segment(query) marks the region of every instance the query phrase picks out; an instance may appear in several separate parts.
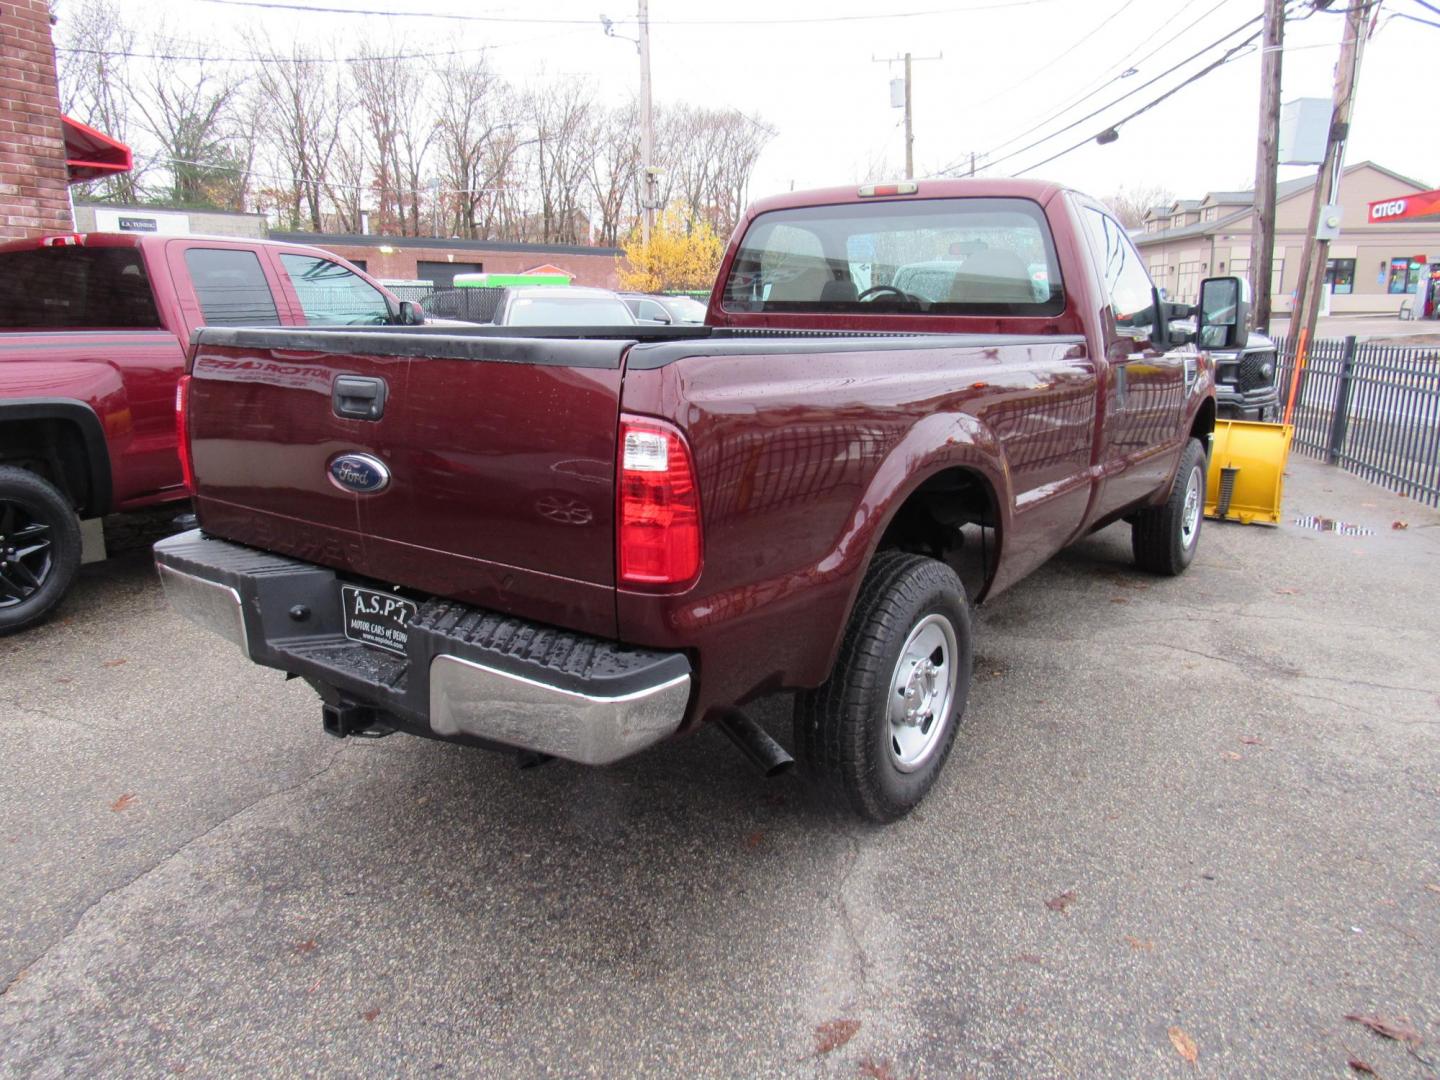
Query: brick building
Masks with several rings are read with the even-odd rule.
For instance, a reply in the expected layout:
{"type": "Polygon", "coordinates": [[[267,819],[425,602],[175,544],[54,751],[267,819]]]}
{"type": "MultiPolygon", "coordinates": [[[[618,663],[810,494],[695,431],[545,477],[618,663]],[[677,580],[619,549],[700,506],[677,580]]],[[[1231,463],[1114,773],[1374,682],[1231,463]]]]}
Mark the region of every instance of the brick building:
{"type": "Polygon", "coordinates": [[[49,10],[46,0],[0,0],[0,117],[0,238],[21,238],[72,229],[64,130],[60,107],[49,10]]]}
{"type": "Polygon", "coordinates": [[[438,288],[448,288],[456,274],[476,272],[524,273],[546,265],[572,275],[572,284],[610,288],[618,287],[617,259],[621,249],[559,244],[537,244],[422,237],[390,237],[362,234],[347,235],[279,232],[270,232],[270,238],[315,246],[331,251],[356,264],[378,279],[429,281],[438,288]]]}

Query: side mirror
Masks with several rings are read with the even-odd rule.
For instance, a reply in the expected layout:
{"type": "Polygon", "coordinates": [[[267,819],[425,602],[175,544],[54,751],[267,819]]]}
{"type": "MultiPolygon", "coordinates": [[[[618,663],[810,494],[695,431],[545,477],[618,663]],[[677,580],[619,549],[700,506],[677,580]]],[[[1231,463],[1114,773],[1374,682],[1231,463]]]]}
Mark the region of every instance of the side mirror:
{"type": "Polygon", "coordinates": [[[1196,342],[1201,349],[1229,349],[1243,347],[1246,341],[1250,301],[1248,282],[1239,276],[1205,278],[1200,284],[1199,302],[1195,306],[1196,330],[1196,342]]]}
{"type": "Polygon", "coordinates": [[[399,313],[396,321],[399,325],[416,326],[423,325],[426,320],[425,312],[423,308],[418,302],[403,300],[399,302],[399,313]]]}
{"type": "Polygon", "coordinates": [[[671,325],[672,320],[668,314],[662,313],[655,316],[655,322],[660,325],[671,325]]]}

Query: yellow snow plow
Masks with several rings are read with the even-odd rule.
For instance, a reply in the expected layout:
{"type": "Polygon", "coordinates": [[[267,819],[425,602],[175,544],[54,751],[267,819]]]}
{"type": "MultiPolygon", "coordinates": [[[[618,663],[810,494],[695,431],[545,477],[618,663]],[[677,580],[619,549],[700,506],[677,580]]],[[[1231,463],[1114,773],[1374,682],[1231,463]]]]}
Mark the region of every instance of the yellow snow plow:
{"type": "Polygon", "coordinates": [[[1279,524],[1284,473],[1294,429],[1292,424],[1217,420],[1211,448],[1205,508],[1206,517],[1249,524],[1279,524]]]}

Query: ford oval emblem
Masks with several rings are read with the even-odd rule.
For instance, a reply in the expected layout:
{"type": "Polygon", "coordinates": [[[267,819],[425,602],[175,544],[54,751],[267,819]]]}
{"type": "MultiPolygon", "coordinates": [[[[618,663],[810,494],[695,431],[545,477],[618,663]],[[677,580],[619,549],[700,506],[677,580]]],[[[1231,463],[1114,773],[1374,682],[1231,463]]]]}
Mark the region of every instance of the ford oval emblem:
{"type": "Polygon", "coordinates": [[[344,490],[364,494],[376,493],[387,487],[391,477],[390,471],[384,463],[369,454],[346,453],[337,456],[330,461],[328,471],[331,482],[344,490]]]}

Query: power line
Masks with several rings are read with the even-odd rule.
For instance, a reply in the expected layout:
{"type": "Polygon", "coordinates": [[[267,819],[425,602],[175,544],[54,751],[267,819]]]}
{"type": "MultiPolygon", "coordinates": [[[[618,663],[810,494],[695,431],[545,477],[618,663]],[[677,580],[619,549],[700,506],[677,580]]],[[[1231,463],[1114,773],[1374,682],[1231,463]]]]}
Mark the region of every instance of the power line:
{"type": "MultiPolygon", "coordinates": [[[[1115,77],[1104,79],[1090,88],[1079,97],[1071,101],[1064,106],[1028,127],[1006,139],[987,152],[992,154],[1007,147],[1070,112],[1086,101],[1096,96],[1108,87],[1127,76],[1123,73],[1115,77]]],[[[1124,65],[1123,71],[1134,71],[1137,66],[1147,61],[1161,52],[1171,44],[1227,4],[1231,0],[1221,0],[1163,42],[1132,62],[1133,58],[1140,48],[1133,50],[1124,58],[1116,64],[1112,66],[1111,71],[1124,65]]],[[[963,165],[965,160],[963,157],[940,171],[941,174],[947,173],[963,165]]],[[[1244,26],[1231,31],[1232,35],[1244,26]]],[[[1176,66],[1182,66],[1189,59],[1176,66]]],[[[1145,88],[1141,85],[1136,91],[1145,88]]],[[[1123,96],[1115,101],[1124,100],[1123,96]]],[[[1206,46],[1207,49],[1214,46],[1206,46]]]]}
{"type": "MultiPolygon", "coordinates": [[[[314,188],[318,191],[335,191],[360,193],[374,188],[374,183],[363,181],[357,183],[319,178],[306,178],[290,175],[264,173],[245,166],[214,163],[155,154],[145,156],[149,162],[165,162],[172,165],[185,165],[194,167],[204,173],[232,173],[249,179],[314,188]]],[[[512,185],[498,184],[477,188],[444,188],[428,186],[413,189],[388,186],[387,193],[397,196],[427,195],[436,197],[444,195],[476,195],[495,192],[512,185]]]]}
{"type": "Polygon", "coordinates": [[[1440,22],[1436,22],[1402,12],[1391,12],[1386,19],[1400,18],[1420,23],[1420,24],[1432,27],[1440,27],[1440,22]]]}
{"type": "MultiPolygon", "coordinates": [[[[391,61],[417,59],[441,58],[472,52],[492,50],[503,46],[493,44],[467,47],[437,52],[423,52],[375,56],[329,57],[295,57],[271,54],[261,54],[246,56],[235,56],[118,51],[99,48],[75,47],[56,47],[56,53],[103,56],[117,58],[157,60],[171,62],[213,62],[220,63],[275,62],[301,64],[324,63],[356,63],[368,60],[391,61]]],[[[544,40],[554,40],[552,35],[544,40]]]]}
{"type": "MultiPolygon", "coordinates": [[[[1099,108],[1034,141],[1019,149],[996,159],[986,161],[982,167],[986,169],[1012,159],[1056,137],[1105,112],[1113,106],[1151,86],[1223,43],[1237,33],[1260,21],[1262,17],[1258,15],[1232,30],[1149,80],[1099,108]]],[[[1254,41],[1257,34],[1248,38],[1237,47],[1242,47],[1254,41]]],[[[1213,65],[1202,70],[1202,74],[1213,69],[1213,65]]],[[[1230,51],[1224,55],[1229,56],[1230,51]]]]}
{"type": "Polygon", "coordinates": [[[1104,130],[1086,138],[1057,153],[1012,174],[1018,177],[1039,168],[1089,143],[1100,135],[1117,130],[1120,126],[1150,110],[1188,86],[1235,59],[1264,32],[1257,31],[1249,37],[1232,47],[1218,59],[1150,102],[1119,120],[1108,125],[1104,130]]]}
{"type": "MultiPolygon", "coordinates": [[[[650,20],[652,25],[689,26],[798,25],[871,21],[959,14],[1016,8],[1058,2],[1058,0],[996,0],[998,2],[911,11],[869,13],[865,14],[757,19],[688,19],[650,20]]],[[[596,19],[461,14],[438,12],[331,7],[276,0],[201,0],[205,2],[230,6],[299,11],[330,14],[438,19],[470,22],[563,25],[595,25],[596,19]]]]}
{"type": "MultiPolygon", "coordinates": [[[[1059,55],[1047,61],[1022,79],[978,101],[968,104],[967,108],[974,109],[989,103],[1032,81],[1039,76],[1048,72],[1050,68],[1098,33],[1134,4],[1138,0],[1127,0],[1117,9],[1059,55]]],[[[1229,0],[1221,0],[1222,5],[1229,0]]]]}
{"type": "MultiPolygon", "coordinates": [[[[458,47],[453,49],[436,51],[431,50],[383,55],[365,55],[338,57],[316,56],[287,56],[274,53],[265,53],[240,56],[121,51],[108,49],[72,46],[56,46],[56,53],[181,62],[321,64],[319,63],[357,63],[365,61],[397,61],[417,59],[437,59],[467,54],[555,41],[587,32],[591,25],[587,22],[584,29],[562,33],[548,33],[512,41],[458,47]]],[[[189,42],[196,47],[203,47],[203,43],[189,42]]]]}

